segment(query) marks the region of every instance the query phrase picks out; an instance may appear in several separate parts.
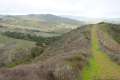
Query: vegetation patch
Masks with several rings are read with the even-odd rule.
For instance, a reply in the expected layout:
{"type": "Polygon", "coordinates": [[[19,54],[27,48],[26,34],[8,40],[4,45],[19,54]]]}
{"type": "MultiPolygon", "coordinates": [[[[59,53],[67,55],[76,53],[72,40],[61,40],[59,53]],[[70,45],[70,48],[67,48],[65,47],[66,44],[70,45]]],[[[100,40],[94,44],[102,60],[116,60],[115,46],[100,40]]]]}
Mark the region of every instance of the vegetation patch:
{"type": "Polygon", "coordinates": [[[80,70],[83,66],[85,62],[86,58],[82,55],[76,55],[70,58],[67,58],[66,60],[69,64],[71,66],[74,68],[79,68],[80,70]]]}
{"type": "Polygon", "coordinates": [[[40,43],[44,43],[48,45],[50,43],[55,41],[59,39],[58,35],[57,37],[43,37],[35,35],[27,34],[29,33],[25,33],[15,32],[7,31],[3,33],[3,35],[14,38],[18,39],[22,39],[26,40],[33,41],[40,43]]]}
{"type": "Polygon", "coordinates": [[[101,27],[99,28],[111,35],[113,39],[117,41],[119,44],[120,42],[120,34],[119,36],[120,30],[120,25],[116,24],[104,23],[100,23],[101,27]]]}

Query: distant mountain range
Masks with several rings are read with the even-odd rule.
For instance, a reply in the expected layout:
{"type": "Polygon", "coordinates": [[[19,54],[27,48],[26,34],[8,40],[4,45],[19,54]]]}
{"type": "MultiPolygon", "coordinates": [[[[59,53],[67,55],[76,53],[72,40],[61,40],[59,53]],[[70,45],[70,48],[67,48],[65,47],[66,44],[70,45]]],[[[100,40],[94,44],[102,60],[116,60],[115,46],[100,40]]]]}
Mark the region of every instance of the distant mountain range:
{"type": "Polygon", "coordinates": [[[62,32],[66,31],[70,31],[67,29],[73,29],[80,26],[84,24],[84,22],[82,21],[72,19],[63,17],[50,14],[31,14],[27,15],[0,15],[0,24],[4,25],[5,26],[21,28],[33,28],[31,29],[35,28],[39,29],[38,28],[42,31],[46,31],[49,32],[54,31],[52,32],[60,31],[58,32],[64,31],[62,32]]]}
{"type": "MultiPolygon", "coordinates": [[[[63,17],[50,14],[31,14],[27,15],[0,15],[0,21],[3,22],[13,24],[18,23],[16,24],[20,24],[21,20],[22,21],[27,24],[29,22],[31,22],[31,25],[33,20],[35,22],[38,23],[36,22],[40,23],[44,22],[45,23],[60,24],[60,23],[69,24],[73,24],[71,25],[83,23],[81,20],[81,22],[77,20],[63,17]]],[[[22,23],[22,25],[26,25],[24,24],[22,23]]]]}
{"type": "MultiPolygon", "coordinates": [[[[100,18],[93,18],[80,16],[68,15],[62,15],[58,16],[50,14],[31,14],[27,15],[0,15],[0,22],[2,21],[6,23],[7,22],[12,24],[14,21],[14,25],[15,23],[17,24],[21,24],[20,22],[22,21],[28,25],[30,23],[32,24],[30,24],[31,26],[34,21],[36,25],[36,23],[41,23],[43,22],[48,24],[52,23],[50,24],[57,24],[62,23],[76,25],[76,24],[79,25],[79,24],[82,25],[80,24],[91,23],[98,23],[103,21],[107,22],[116,23],[120,23],[120,18],[104,18],[106,17],[100,18]]],[[[22,25],[26,25],[24,24],[22,23],[22,25]]]]}

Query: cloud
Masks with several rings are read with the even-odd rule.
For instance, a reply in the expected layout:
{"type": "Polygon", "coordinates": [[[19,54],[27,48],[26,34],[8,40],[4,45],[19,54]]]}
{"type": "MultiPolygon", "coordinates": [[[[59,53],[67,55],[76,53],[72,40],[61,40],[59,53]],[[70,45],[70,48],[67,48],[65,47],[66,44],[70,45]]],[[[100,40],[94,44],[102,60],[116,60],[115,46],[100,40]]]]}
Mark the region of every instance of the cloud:
{"type": "Polygon", "coordinates": [[[24,14],[39,13],[37,14],[42,13],[51,13],[61,15],[74,15],[79,16],[96,17],[120,17],[120,11],[119,6],[120,0],[0,0],[0,13],[3,14],[24,14]]]}

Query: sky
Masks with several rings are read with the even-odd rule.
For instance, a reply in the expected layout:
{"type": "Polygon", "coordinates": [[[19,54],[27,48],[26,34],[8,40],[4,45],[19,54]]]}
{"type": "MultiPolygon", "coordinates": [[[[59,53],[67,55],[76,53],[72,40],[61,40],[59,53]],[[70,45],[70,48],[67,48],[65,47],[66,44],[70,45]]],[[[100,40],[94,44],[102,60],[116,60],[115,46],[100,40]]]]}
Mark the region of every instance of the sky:
{"type": "Polygon", "coordinates": [[[0,14],[6,15],[4,14],[17,15],[34,14],[47,14],[64,15],[79,16],[95,18],[99,18],[106,17],[111,18],[115,17],[116,18],[120,18],[120,0],[0,0],[0,14]]]}

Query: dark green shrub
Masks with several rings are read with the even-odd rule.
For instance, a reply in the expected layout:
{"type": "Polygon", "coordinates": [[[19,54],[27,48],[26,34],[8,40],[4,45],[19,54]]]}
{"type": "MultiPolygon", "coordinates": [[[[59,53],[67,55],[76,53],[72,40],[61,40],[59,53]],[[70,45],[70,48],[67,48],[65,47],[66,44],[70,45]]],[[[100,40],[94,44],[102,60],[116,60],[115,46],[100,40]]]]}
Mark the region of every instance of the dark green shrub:
{"type": "Polygon", "coordinates": [[[50,44],[50,43],[55,41],[59,39],[59,37],[44,37],[38,36],[34,34],[34,35],[26,33],[14,32],[6,31],[8,32],[4,32],[3,35],[7,35],[6,36],[18,39],[21,39],[33,41],[37,42],[38,46],[40,43],[40,46],[42,42],[43,43],[46,45],[50,44]]]}
{"type": "Polygon", "coordinates": [[[41,47],[35,47],[31,49],[31,57],[34,58],[38,56],[43,53],[43,48],[41,47]]]}

